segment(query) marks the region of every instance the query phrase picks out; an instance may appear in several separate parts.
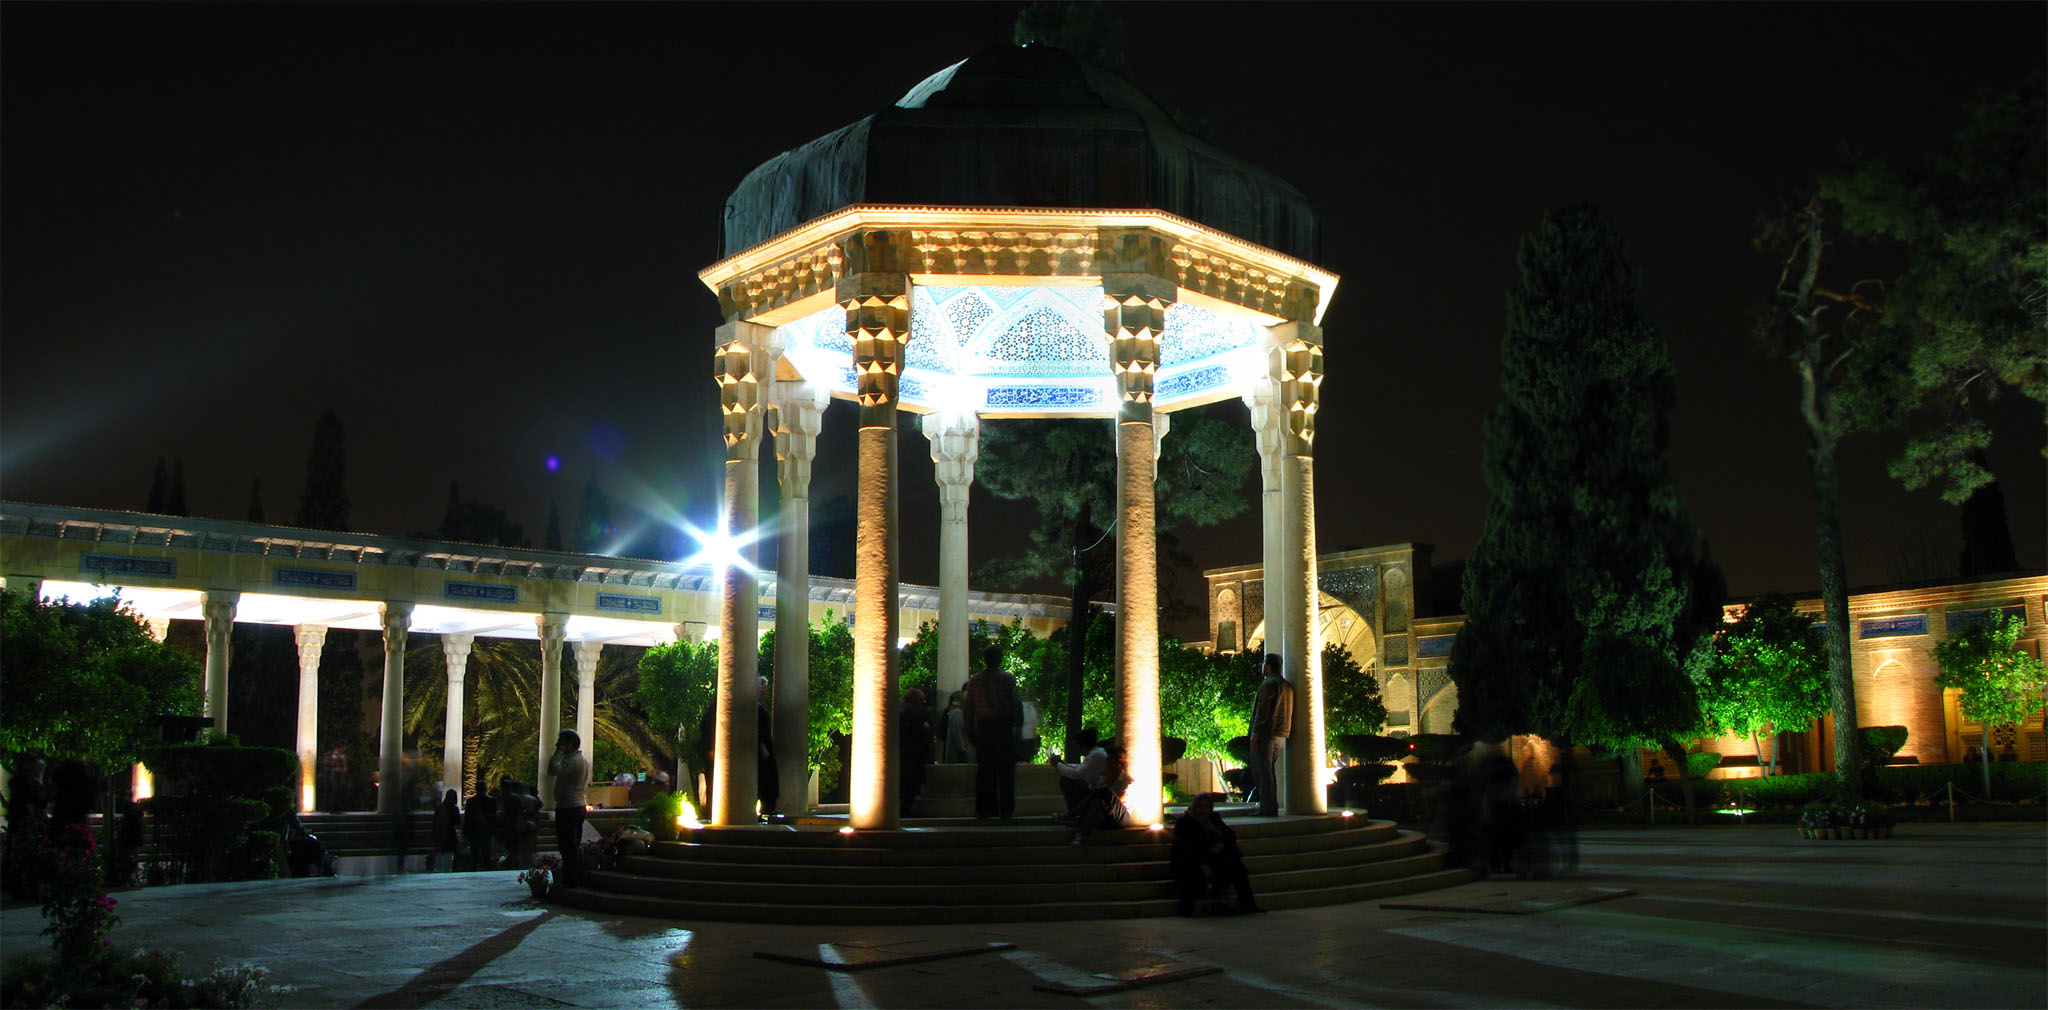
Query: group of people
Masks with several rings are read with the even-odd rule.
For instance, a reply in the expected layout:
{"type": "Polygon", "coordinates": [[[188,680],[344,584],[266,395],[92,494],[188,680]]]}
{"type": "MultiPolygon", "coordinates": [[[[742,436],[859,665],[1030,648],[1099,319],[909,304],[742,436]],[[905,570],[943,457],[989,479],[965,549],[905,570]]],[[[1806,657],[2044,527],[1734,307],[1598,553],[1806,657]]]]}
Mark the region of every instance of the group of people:
{"type": "Polygon", "coordinates": [[[983,668],[949,697],[946,709],[934,718],[921,689],[906,690],[899,716],[899,745],[904,757],[899,797],[902,816],[912,816],[936,747],[944,762],[976,764],[975,811],[977,819],[1012,820],[1015,812],[1015,766],[1020,759],[1034,757],[1040,748],[1038,705],[1021,691],[1014,677],[1003,668],[1004,649],[998,644],[983,649],[983,668]]]}
{"type": "MultiPolygon", "coordinates": [[[[534,787],[506,776],[491,793],[470,796],[464,805],[453,788],[446,790],[437,805],[431,829],[434,871],[531,867],[536,861],[544,806],[534,787]]],[[[580,849],[591,777],[590,762],[580,749],[580,736],[575,730],[562,730],[546,768],[554,782],[554,830],[563,867],[561,880],[572,886],[581,883],[580,849]]],[[[393,846],[401,862],[409,845],[393,846]]],[[[393,823],[410,823],[410,815],[403,813],[393,823]]]]}

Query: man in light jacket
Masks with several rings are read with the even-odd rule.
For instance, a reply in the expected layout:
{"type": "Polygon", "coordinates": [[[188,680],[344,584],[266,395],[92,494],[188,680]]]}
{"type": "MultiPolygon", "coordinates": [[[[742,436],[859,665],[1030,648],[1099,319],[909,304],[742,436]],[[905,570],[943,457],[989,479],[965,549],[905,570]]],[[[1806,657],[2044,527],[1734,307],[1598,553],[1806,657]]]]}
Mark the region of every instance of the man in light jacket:
{"type": "Polygon", "coordinates": [[[555,826],[562,871],[562,881],[565,886],[580,886],[583,882],[580,860],[580,842],[586,815],[587,790],[591,775],[590,763],[580,750],[580,737],[575,731],[564,729],[558,736],[557,748],[548,763],[548,772],[554,776],[555,826]]]}
{"type": "Polygon", "coordinates": [[[1249,764],[1258,799],[1257,817],[1273,817],[1279,815],[1276,767],[1282,747],[1290,732],[1294,697],[1292,687],[1281,677],[1281,656],[1269,652],[1264,658],[1263,677],[1257,691],[1250,721],[1249,764]]]}

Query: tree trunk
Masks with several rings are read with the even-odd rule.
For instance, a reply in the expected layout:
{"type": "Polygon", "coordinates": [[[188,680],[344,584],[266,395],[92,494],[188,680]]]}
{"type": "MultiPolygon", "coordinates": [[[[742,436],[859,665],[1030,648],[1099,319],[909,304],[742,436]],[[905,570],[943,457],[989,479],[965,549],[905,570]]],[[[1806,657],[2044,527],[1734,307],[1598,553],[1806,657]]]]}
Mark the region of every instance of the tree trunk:
{"type": "Polygon", "coordinates": [[[1982,768],[1983,795],[1982,800],[1989,803],[1991,790],[1991,774],[1990,770],[1992,758],[1990,744],[1989,723],[1987,719],[1981,726],[1981,745],[1980,752],[1982,768]]]}
{"type": "Polygon", "coordinates": [[[1760,774],[1767,774],[1768,767],[1765,763],[1765,759],[1761,746],[1759,733],[1753,730],[1750,737],[1755,755],[1760,769],[1760,774]]]}
{"type": "Polygon", "coordinates": [[[1629,807],[1642,798],[1644,790],[1641,754],[1640,748],[1631,746],[1623,748],[1616,758],[1620,781],[1620,790],[1624,806],[1629,807]]]}
{"type": "Polygon", "coordinates": [[[1082,557],[1083,541],[1090,524],[1090,503],[1084,499],[1075,523],[1071,559],[1072,577],[1068,631],[1067,680],[1067,709],[1063,748],[1067,762],[1078,762],[1084,756],[1076,753],[1076,741],[1083,717],[1083,696],[1085,673],[1085,651],[1088,626],[1092,615],[1089,605],[1088,582],[1082,557]]]}
{"type": "Polygon", "coordinates": [[[1694,786],[1687,753],[1683,744],[1674,738],[1667,738],[1660,741],[1661,750],[1678,766],[1680,776],[1683,801],[1688,825],[1697,824],[1697,817],[1694,786]]]}

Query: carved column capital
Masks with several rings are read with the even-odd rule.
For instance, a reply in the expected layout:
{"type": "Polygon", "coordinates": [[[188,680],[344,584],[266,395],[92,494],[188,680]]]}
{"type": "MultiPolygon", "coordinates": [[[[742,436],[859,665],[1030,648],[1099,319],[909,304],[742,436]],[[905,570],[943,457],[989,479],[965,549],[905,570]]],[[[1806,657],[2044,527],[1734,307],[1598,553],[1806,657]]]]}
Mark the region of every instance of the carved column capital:
{"type": "Polygon", "coordinates": [[[394,639],[398,648],[402,650],[405,637],[409,631],[414,607],[413,602],[386,602],[380,606],[380,620],[388,649],[393,647],[394,639]]]}
{"type": "Polygon", "coordinates": [[[750,460],[758,458],[766,387],[772,382],[780,351],[773,328],[742,321],[732,321],[718,328],[714,379],[719,387],[723,434],[728,460],[750,460]]]}
{"type": "Polygon", "coordinates": [[[771,387],[769,400],[777,461],[778,480],[784,499],[807,499],[817,438],[822,429],[822,419],[830,400],[830,393],[824,386],[802,381],[778,380],[771,387]]]}
{"type": "Polygon", "coordinates": [[[1174,287],[1147,275],[1105,275],[1104,280],[1105,302],[1105,324],[1113,373],[1117,381],[1120,419],[1149,419],[1159,364],[1160,339],[1164,329],[1166,312],[1173,303],[1174,287]]]}
{"type": "Polygon", "coordinates": [[[907,275],[891,273],[863,273],[841,279],[836,286],[836,297],[847,315],[847,334],[853,345],[857,400],[860,406],[859,426],[863,428],[893,428],[905,348],[910,337],[910,287],[907,275]]]}
{"type": "Polygon", "coordinates": [[[934,478],[940,489],[942,509],[966,507],[978,459],[979,419],[973,412],[942,411],[924,415],[920,425],[930,444],[930,457],[934,464],[934,478]]]}
{"type": "Polygon", "coordinates": [[[1277,385],[1276,407],[1284,413],[1284,451],[1292,455],[1311,455],[1313,448],[1316,417],[1319,407],[1319,391],[1324,369],[1322,329],[1318,326],[1302,322],[1291,322],[1268,328],[1266,339],[1270,376],[1277,385]]]}
{"type": "Polygon", "coordinates": [[[1250,412],[1250,420],[1260,461],[1263,490],[1276,493],[1280,486],[1280,456],[1283,443],[1285,413],[1279,408],[1280,388],[1278,381],[1269,375],[1254,379],[1242,397],[1250,412]]]}
{"type": "Polygon", "coordinates": [[[453,683],[461,683],[465,678],[467,661],[473,650],[474,634],[444,634],[441,639],[448,682],[453,683]]]}
{"type": "Polygon", "coordinates": [[[556,613],[550,612],[539,615],[536,619],[536,623],[542,648],[558,656],[566,636],[566,627],[569,615],[565,613],[556,613]]]}

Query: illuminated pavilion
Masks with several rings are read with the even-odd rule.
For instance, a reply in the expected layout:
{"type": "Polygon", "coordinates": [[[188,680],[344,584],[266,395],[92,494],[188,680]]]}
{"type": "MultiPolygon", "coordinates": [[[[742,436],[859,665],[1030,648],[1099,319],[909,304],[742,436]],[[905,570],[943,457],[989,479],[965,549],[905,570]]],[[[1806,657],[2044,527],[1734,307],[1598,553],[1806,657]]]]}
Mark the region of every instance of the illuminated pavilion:
{"type": "MultiPolygon", "coordinates": [[[[1031,417],[1114,419],[1117,466],[1118,725],[1135,781],[1127,796],[1136,823],[1161,822],[1154,464],[1173,411],[1237,397],[1248,406],[1262,463],[1265,595],[1271,637],[1297,697],[1282,786],[1289,814],[1323,813],[1324,735],[1319,671],[1313,445],[1323,363],[1321,321],[1338,278],[1313,264],[1319,237],[1316,213],[1297,189],[1190,136],[1134,85],[1053,48],[996,46],[932,75],[888,108],[767,161],[747,175],[726,202],[723,259],[699,273],[724,310],[715,353],[726,453],[723,524],[743,543],[758,532],[758,454],[772,433],[783,502],[777,586],[806,584],[808,484],[823,407],[832,396],[859,404],[853,751],[849,816],[858,830],[898,826],[893,716],[897,695],[898,413],[919,414],[942,492],[940,692],[967,679],[967,506],[981,424],[1031,417]]],[[[743,644],[757,638],[757,574],[751,547],[723,576],[712,824],[751,823],[757,791],[754,761],[726,759],[755,750],[756,655],[743,644]]],[[[802,753],[808,680],[801,607],[779,606],[774,721],[778,750],[802,753]]]]}

